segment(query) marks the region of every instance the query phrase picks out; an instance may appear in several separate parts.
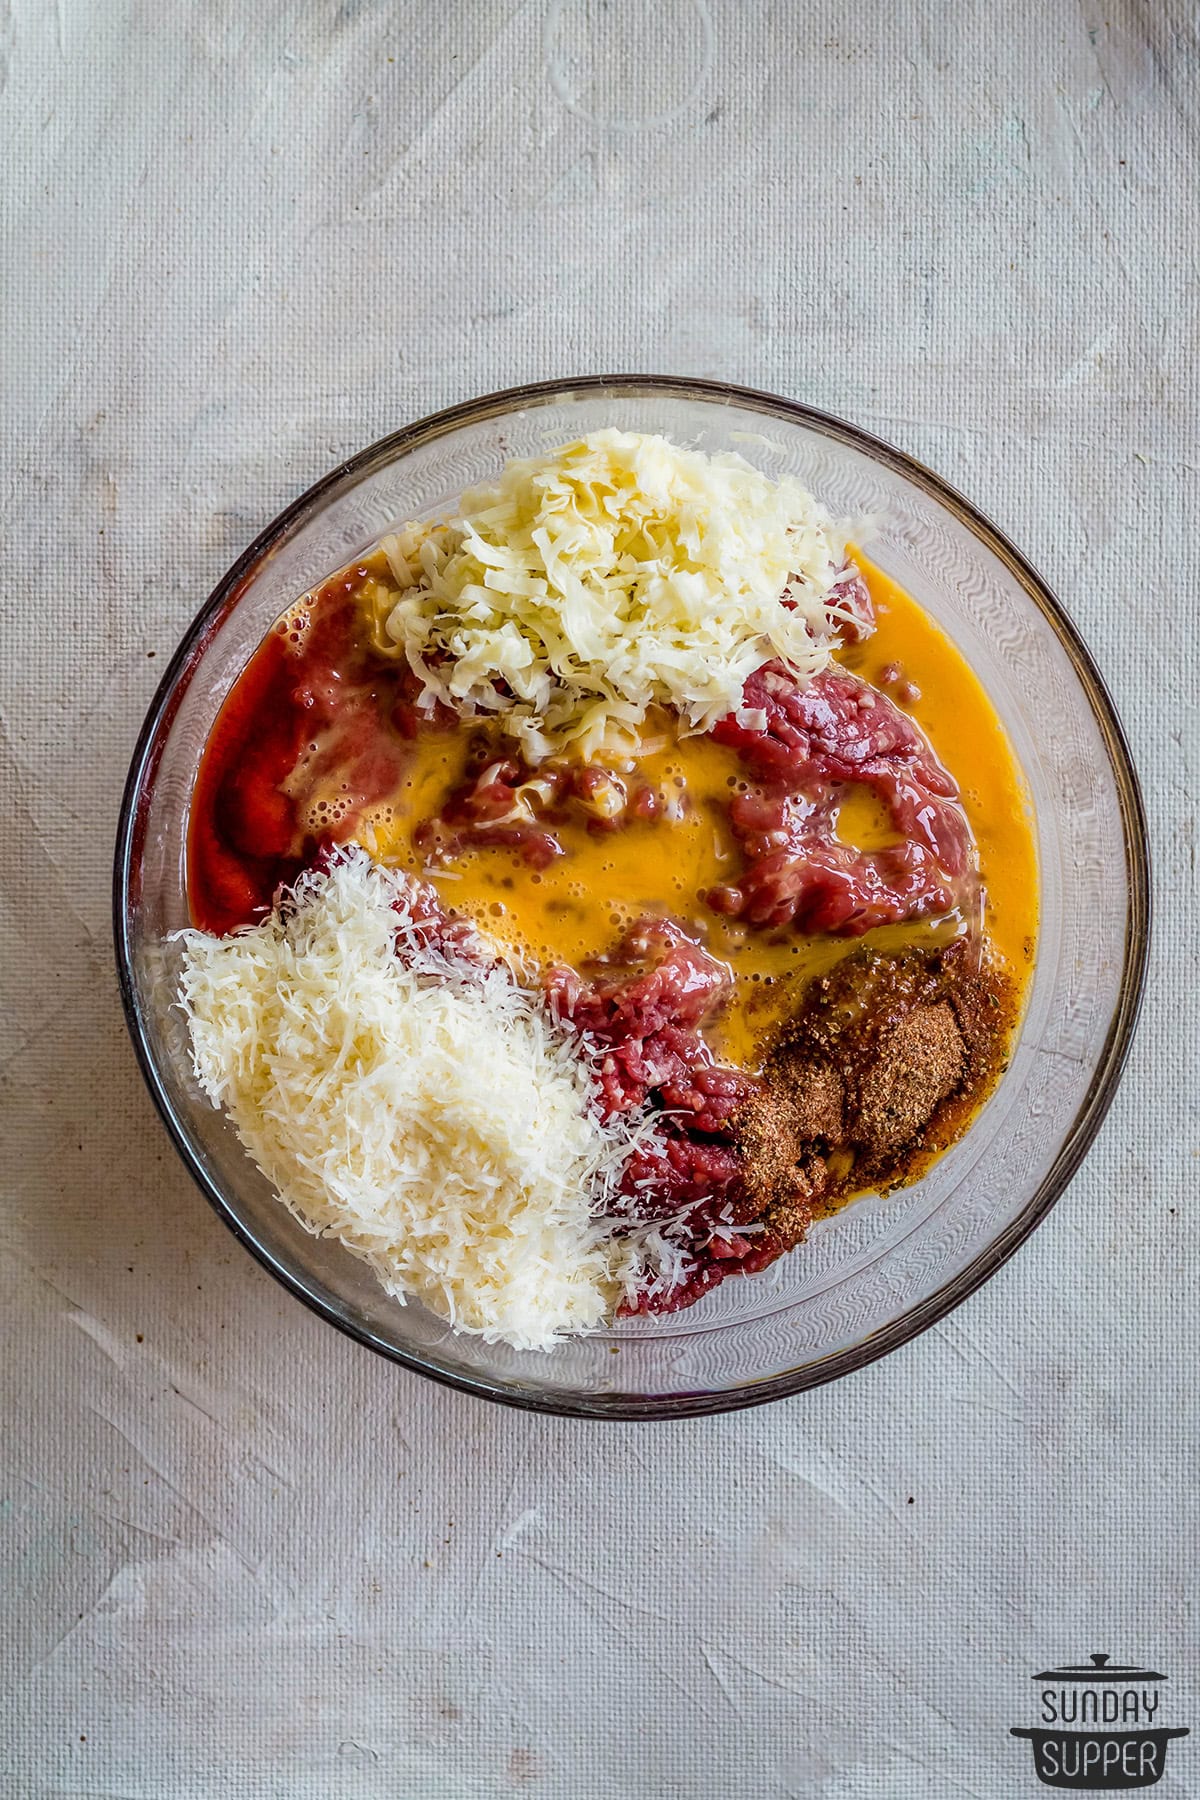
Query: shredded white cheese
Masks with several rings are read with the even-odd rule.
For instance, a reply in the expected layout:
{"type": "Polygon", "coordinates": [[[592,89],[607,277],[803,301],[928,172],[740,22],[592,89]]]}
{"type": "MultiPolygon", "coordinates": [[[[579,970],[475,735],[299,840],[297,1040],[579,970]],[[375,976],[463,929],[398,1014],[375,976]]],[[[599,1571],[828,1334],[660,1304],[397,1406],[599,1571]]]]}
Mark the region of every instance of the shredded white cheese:
{"type": "Polygon", "coordinates": [[[652,704],[673,705],[691,730],[702,731],[739,705],[747,675],[776,656],[810,678],[830,661],[841,614],[831,591],[845,568],[845,537],[824,510],[792,477],[775,482],[734,454],[710,456],[677,447],[661,436],[602,430],[542,458],[509,462],[495,485],[466,492],[449,524],[411,525],[382,542],[401,595],[377,626],[377,643],[404,656],[421,681],[423,704],[443,703],[458,711],[496,713],[532,763],[571,744],[586,757],[634,737],[652,704]]]}
{"type": "Polygon", "coordinates": [[[187,1017],[196,1076],[209,1099],[226,1110],[248,1152],[297,1219],[313,1234],[334,1237],[370,1265],[389,1294],[419,1299],[458,1329],[533,1350],[550,1347],[562,1334],[602,1324],[648,1252],[606,1243],[600,1219],[638,1128],[601,1125],[589,1106],[592,1074],[578,1047],[503,965],[486,967],[424,946],[410,914],[411,885],[355,849],[342,854],[327,871],[306,873],[267,921],[224,938],[185,931],[180,1000],[187,1017]]]}

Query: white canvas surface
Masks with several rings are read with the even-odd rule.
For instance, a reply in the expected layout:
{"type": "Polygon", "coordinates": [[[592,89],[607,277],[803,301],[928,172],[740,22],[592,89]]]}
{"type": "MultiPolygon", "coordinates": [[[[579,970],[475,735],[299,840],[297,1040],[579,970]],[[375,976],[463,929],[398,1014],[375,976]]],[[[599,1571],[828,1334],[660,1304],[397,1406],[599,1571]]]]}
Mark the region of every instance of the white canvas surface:
{"type": "Polygon", "coordinates": [[[1197,1655],[1196,1131],[1197,20],[1186,0],[796,3],[600,0],[10,0],[0,6],[4,221],[0,940],[4,1350],[0,1371],[0,1792],[14,1800],[631,1800],[659,1796],[913,1800],[1008,1800],[1042,1791],[1009,1725],[1030,1722],[1031,1673],[1097,1650],[1168,1673],[1172,1723],[1191,1723],[1157,1792],[1200,1794],[1200,1659],[1197,1655]],[[670,1425],[592,1425],[522,1416],[427,1385],[344,1341],[271,1282],[224,1231],[177,1162],[141,1085],[119,1012],[109,940],[109,868],[119,791],[140,720],[179,633],[232,559],[282,506],[348,451],[446,403],[525,380],[602,369],[725,377],[821,405],[913,451],[999,521],[1061,593],[1111,683],[1143,775],[1153,832],[1159,922],[1145,1016],[1126,1080],[1092,1155],[1042,1229],[981,1293],[904,1350],[835,1386],[750,1413],[670,1425]]]}

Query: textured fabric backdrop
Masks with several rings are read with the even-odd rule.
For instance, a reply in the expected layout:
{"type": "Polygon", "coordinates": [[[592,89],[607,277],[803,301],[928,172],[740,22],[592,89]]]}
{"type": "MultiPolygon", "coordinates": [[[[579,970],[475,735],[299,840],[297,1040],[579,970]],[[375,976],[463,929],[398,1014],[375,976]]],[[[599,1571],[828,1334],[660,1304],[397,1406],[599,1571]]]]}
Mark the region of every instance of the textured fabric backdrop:
{"type": "Polygon", "coordinates": [[[1197,939],[1195,917],[1198,39],[1187,0],[815,0],[803,5],[744,0],[491,0],[6,0],[0,7],[5,235],[0,1053],[4,1104],[0,1486],[0,1791],[14,1799],[250,1800],[625,1800],[625,1796],[820,1796],[820,1800],[1007,1800],[1040,1790],[1010,1724],[1032,1723],[1032,1672],[1098,1650],[1166,1672],[1171,1718],[1196,1732],[1171,1748],[1163,1799],[1200,1793],[1196,1422],[1197,939]],[[1040,565],[1078,620],[1116,693],[1146,782],[1157,868],[1158,934],[1147,1008],[1126,1082],[1082,1174],[1020,1255],[961,1309],[907,1348],[833,1388],[723,1420],[607,1427],[526,1417],[428,1386],[344,1341],[274,1285],[233,1242],[178,1166],[143,1091],[119,1013],[109,947],[108,880],[118,793],[140,719],[178,634],[229,562],[283,505],[347,451],[450,401],[529,379],[606,368],[724,376],[825,406],[916,453],[988,511],[1040,565]]]}

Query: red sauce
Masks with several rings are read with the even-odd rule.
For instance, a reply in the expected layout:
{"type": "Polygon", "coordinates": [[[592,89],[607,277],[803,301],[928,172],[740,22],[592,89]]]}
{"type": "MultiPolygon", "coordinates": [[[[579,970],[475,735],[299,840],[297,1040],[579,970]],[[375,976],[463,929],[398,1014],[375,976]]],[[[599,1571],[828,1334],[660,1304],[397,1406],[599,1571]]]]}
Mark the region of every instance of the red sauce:
{"type": "Polygon", "coordinates": [[[302,859],[294,851],[296,835],[295,805],[279,789],[295,765],[303,739],[304,719],[293,698],[294,664],[281,637],[272,633],[252,659],[225,702],[205,750],[192,800],[188,850],[190,904],[193,917],[201,928],[222,934],[265,914],[276,886],[298,874],[302,859]]]}
{"type": "Polygon", "coordinates": [[[221,934],[265,916],[278,884],[292,881],[324,845],[350,841],[363,810],[394,792],[410,753],[397,697],[401,687],[395,665],[375,656],[361,638],[361,616],[353,598],[369,571],[356,565],[325,584],[303,610],[304,624],[294,625],[300,607],[273,628],[236,682],[219,715],[203,756],[192,800],[188,849],[189,902],[197,926],[221,934]]]}

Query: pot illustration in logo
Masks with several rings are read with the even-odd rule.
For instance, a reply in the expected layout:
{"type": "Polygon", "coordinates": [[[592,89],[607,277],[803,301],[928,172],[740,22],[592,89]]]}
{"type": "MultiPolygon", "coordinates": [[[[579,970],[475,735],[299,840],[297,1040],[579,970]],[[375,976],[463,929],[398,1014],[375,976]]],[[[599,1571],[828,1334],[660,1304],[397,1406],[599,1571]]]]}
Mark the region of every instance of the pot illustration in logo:
{"type": "Polygon", "coordinates": [[[1010,1735],[1030,1739],[1037,1778],[1047,1786],[1092,1791],[1140,1788],[1156,1784],[1163,1774],[1168,1741],[1189,1734],[1187,1727],[1166,1728],[1159,1720],[1159,1686],[1167,1677],[1153,1671],[1110,1664],[1108,1654],[1093,1653],[1088,1665],[1068,1666],[1039,1673],[1032,1678],[1043,1686],[1039,1695],[1041,1724],[1035,1728],[1013,1727],[1010,1735]]]}

